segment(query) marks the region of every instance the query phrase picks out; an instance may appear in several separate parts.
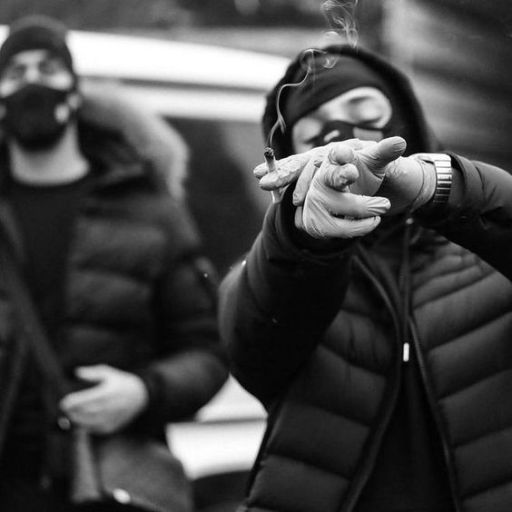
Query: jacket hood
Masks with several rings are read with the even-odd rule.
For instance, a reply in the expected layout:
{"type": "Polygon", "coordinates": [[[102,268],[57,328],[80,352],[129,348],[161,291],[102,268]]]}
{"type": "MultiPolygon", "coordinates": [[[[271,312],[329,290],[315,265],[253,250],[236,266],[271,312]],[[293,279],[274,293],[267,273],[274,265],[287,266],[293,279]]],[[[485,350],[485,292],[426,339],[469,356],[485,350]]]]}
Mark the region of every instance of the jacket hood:
{"type": "MultiPolygon", "coordinates": [[[[439,146],[427,124],[421,107],[414,93],[409,79],[399,70],[375,54],[362,48],[345,45],[333,45],[323,48],[313,48],[307,51],[335,56],[348,56],[361,62],[370,68],[380,76],[395,100],[399,101],[408,125],[408,146],[406,154],[438,150],[439,146]]],[[[287,119],[282,117],[285,105],[288,100],[292,87],[282,87],[287,84],[297,84],[304,79],[307,73],[304,64],[305,51],[297,55],[288,67],[283,77],[268,94],[262,121],[263,133],[267,145],[272,146],[278,158],[282,158],[293,153],[291,138],[291,126],[286,125],[287,119]]],[[[309,79],[314,80],[314,73],[310,73],[309,79]]]]}
{"type": "Polygon", "coordinates": [[[119,180],[123,180],[123,172],[127,175],[138,174],[149,179],[155,186],[167,188],[175,199],[184,199],[184,181],[186,177],[188,158],[188,149],[185,142],[179,133],[158,116],[139,107],[118,87],[90,86],[82,89],[83,103],[78,114],[78,123],[81,148],[86,157],[100,169],[115,169],[119,180]]]}

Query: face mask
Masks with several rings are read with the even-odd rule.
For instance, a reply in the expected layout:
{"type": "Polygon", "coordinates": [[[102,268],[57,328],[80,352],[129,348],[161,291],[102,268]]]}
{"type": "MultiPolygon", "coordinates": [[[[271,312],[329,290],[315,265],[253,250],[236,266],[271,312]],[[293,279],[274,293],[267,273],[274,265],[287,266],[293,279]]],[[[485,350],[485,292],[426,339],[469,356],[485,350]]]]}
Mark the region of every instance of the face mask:
{"type": "Polygon", "coordinates": [[[1,100],[5,110],[2,120],[2,125],[7,135],[13,138],[24,148],[28,150],[37,150],[46,149],[52,146],[60,139],[74,112],[70,103],[71,90],[60,90],[39,84],[28,84],[1,100]]]}
{"type": "Polygon", "coordinates": [[[322,146],[331,142],[340,141],[356,138],[363,140],[378,141],[388,136],[386,127],[380,128],[380,129],[357,125],[338,120],[333,120],[325,123],[320,133],[306,142],[313,144],[314,147],[318,146],[322,146]]]}

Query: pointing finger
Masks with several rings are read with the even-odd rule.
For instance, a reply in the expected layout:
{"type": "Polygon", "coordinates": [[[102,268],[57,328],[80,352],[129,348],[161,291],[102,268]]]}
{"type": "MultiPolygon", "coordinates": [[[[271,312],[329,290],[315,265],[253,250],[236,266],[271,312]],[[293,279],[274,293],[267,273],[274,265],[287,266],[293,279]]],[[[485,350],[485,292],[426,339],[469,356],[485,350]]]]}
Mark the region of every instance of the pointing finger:
{"type": "Polygon", "coordinates": [[[403,154],[406,148],[406,141],[400,137],[397,136],[384,139],[377,143],[366,147],[357,152],[358,158],[365,163],[369,170],[373,172],[383,172],[383,168],[388,164],[396,159],[403,154]]]}

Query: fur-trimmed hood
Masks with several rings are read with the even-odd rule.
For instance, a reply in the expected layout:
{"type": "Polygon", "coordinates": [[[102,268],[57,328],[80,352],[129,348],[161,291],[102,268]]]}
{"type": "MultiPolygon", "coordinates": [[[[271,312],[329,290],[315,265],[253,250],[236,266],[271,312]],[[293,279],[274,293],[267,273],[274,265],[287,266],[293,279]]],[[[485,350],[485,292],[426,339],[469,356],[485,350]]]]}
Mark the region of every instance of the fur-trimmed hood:
{"type": "Polygon", "coordinates": [[[93,85],[82,88],[83,103],[79,111],[78,123],[81,147],[86,157],[101,164],[122,168],[126,165],[141,164],[144,171],[154,174],[150,177],[157,183],[165,184],[174,198],[184,199],[184,181],[186,176],[188,159],[188,149],[181,135],[157,115],[138,106],[121,87],[93,85]]]}

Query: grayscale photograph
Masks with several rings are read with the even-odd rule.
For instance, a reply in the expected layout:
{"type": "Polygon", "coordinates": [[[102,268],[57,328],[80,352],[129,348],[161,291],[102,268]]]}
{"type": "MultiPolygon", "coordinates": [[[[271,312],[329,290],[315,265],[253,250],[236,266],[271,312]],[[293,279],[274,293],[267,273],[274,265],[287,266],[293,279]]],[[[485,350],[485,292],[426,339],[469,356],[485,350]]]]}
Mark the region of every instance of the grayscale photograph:
{"type": "Polygon", "coordinates": [[[505,0],[1,0],[0,5],[0,512],[512,512],[512,141],[512,2],[505,0]]]}

